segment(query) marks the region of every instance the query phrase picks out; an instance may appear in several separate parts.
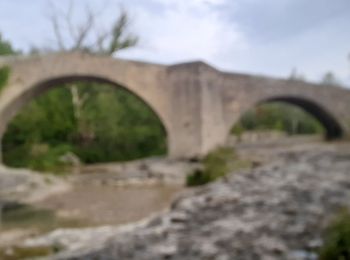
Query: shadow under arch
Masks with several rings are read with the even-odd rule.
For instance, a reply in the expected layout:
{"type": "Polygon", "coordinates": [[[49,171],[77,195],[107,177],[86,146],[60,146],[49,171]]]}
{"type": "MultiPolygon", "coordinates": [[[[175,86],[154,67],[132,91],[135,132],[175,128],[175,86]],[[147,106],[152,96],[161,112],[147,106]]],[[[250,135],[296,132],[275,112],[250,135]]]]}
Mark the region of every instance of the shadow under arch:
{"type": "MultiPolygon", "coordinates": [[[[125,86],[109,79],[97,76],[85,75],[70,75],[66,76],[60,76],[56,78],[49,78],[43,81],[37,83],[33,85],[23,92],[10,103],[4,110],[3,114],[1,115],[3,124],[0,130],[0,145],[2,142],[3,137],[8,125],[15,116],[19,113],[22,108],[36,98],[44,94],[50,90],[57,88],[65,84],[76,82],[99,83],[107,85],[111,87],[120,88],[124,90],[131,95],[135,97],[143,104],[150,109],[155,116],[159,119],[165,137],[166,151],[166,155],[169,150],[169,132],[166,120],[160,113],[151,103],[147,102],[144,98],[125,86]]],[[[1,144],[0,149],[0,162],[2,162],[2,146],[1,144]]]]}
{"type": "Polygon", "coordinates": [[[328,140],[333,140],[341,138],[343,135],[343,130],[341,126],[334,116],[324,108],[316,102],[312,100],[303,97],[289,96],[278,96],[274,97],[267,98],[257,102],[255,106],[264,104],[272,102],[281,102],[289,104],[294,105],[302,109],[311,115],[321,123],[325,130],[325,138],[328,140]]]}

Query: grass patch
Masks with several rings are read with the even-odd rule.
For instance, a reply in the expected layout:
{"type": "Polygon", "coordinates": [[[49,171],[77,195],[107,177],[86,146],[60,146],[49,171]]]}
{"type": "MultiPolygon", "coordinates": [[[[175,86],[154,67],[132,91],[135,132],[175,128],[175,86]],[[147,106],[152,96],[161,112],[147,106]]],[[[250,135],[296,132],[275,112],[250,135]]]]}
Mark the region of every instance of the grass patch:
{"type": "MultiPolygon", "coordinates": [[[[1,231],[9,231],[13,229],[19,229],[23,230],[28,229],[34,229],[36,234],[36,235],[46,233],[58,228],[79,228],[89,226],[88,221],[71,217],[69,218],[58,217],[53,210],[39,208],[29,205],[13,202],[5,205],[3,209],[3,216],[1,226],[0,235],[1,237],[1,231]]],[[[61,250],[59,245],[48,246],[29,247],[13,246],[0,248],[0,259],[4,260],[31,259],[35,259],[49,256],[61,250]]]]}
{"type": "Polygon", "coordinates": [[[36,259],[39,257],[46,257],[58,252],[59,250],[58,248],[54,247],[11,247],[13,248],[1,249],[0,247],[0,259],[5,260],[10,260],[29,259],[36,259]]]}
{"type": "Polygon", "coordinates": [[[70,169],[71,165],[61,160],[61,156],[68,153],[72,150],[71,146],[67,145],[58,145],[54,147],[47,147],[45,150],[38,145],[36,146],[40,149],[32,149],[31,154],[31,158],[28,164],[29,168],[38,171],[47,172],[51,172],[57,174],[62,174],[70,169]],[[37,150],[39,151],[32,151],[37,150]]]}
{"type": "Polygon", "coordinates": [[[28,228],[34,225],[40,228],[43,226],[49,225],[54,217],[54,213],[52,211],[44,209],[38,209],[30,206],[17,203],[12,203],[4,207],[3,211],[2,228],[6,230],[17,228],[23,229],[28,228]]]}
{"type": "Polygon", "coordinates": [[[319,255],[320,260],[350,260],[350,214],[349,210],[344,210],[338,214],[328,227],[325,232],[324,240],[324,244],[320,250],[319,255]]]}
{"type": "Polygon", "coordinates": [[[232,148],[221,147],[208,154],[202,161],[203,165],[203,169],[197,169],[192,173],[187,176],[186,182],[187,186],[195,186],[202,185],[206,184],[226,175],[228,172],[250,167],[251,163],[247,161],[240,160],[237,155],[232,148]]]}
{"type": "Polygon", "coordinates": [[[2,227],[3,230],[20,229],[30,229],[35,228],[38,232],[42,233],[59,228],[69,228],[84,227],[88,224],[85,220],[74,218],[66,218],[58,217],[53,210],[43,208],[39,208],[29,205],[17,203],[12,203],[7,205],[3,208],[2,227]]]}

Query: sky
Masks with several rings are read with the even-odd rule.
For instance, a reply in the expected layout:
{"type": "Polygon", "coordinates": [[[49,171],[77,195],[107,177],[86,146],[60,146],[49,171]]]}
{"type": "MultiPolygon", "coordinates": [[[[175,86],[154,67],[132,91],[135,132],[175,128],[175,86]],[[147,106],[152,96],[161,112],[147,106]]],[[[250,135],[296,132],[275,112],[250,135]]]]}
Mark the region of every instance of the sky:
{"type": "MultiPolygon", "coordinates": [[[[75,22],[82,22],[86,5],[98,13],[98,31],[109,27],[118,15],[120,8],[127,9],[131,19],[130,31],[139,36],[140,40],[137,47],[120,52],[116,55],[123,58],[166,64],[171,64],[195,60],[201,60],[221,70],[285,78],[289,76],[294,68],[308,80],[318,82],[326,72],[332,71],[343,84],[350,86],[350,0],[177,0],[73,0],[75,22]]],[[[18,49],[26,51],[33,47],[53,47],[56,43],[52,28],[49,21],[53,5],[59,10],[67,10],[71,0],[47,0],[0,0],[0,33],[18,49]]]]}

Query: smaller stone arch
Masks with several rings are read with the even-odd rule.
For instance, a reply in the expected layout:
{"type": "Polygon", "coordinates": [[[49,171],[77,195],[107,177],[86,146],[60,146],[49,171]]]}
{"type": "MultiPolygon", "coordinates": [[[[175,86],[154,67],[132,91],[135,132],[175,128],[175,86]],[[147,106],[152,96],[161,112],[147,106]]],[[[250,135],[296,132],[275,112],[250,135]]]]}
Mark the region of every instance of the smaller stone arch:
{"type": "Polygon", "coordinates": [[[255,107],[259,105],[268,103],[273,102],[280,102],[290,104],[300,108],[311,115],[317,120],[318,120],[325,130],[325,138],[328,140],[333,140],[338,139],[343,137],[344,133],[341,125],[338,121],[335,116],[332,115],[328,110],[318,103],[308,98],[301,97],[297,96],[291,96],[287,95],[285,96],[275,96],[266,98],[254,103],[254,105],[249,107],[255,107]]]}

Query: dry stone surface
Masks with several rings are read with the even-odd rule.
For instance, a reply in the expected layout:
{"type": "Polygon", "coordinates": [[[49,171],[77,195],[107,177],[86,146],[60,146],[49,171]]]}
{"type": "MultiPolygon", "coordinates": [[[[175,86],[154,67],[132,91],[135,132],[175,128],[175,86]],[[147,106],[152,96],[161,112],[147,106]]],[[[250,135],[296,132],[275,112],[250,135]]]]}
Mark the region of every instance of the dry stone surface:
{"type": "Polygon", "coordinates": [[[138,260],[171,259],[176,260],[199,259],[207,260],[212,259],[224,260],[235,259],[281,259],[296,260],[317,259],[316,251],[322,244],[322,231],[331,217],[344,207],[350,207],[350,146],[332,147],[310,151],[286,152],[272,163],[248,171],[233,174],[220,181],[194,191],[184,194],[175,201],[169,211],[141,225],[137,225],[127,230],[116,230],[114,235],[108,234],[108,240],[102,239],[103,235],[97,236],[93,245],[86,244],[72,250],[66,250],[57,255],[55,259],[79,259],[90,260],[133,259],[138,260]]]}

